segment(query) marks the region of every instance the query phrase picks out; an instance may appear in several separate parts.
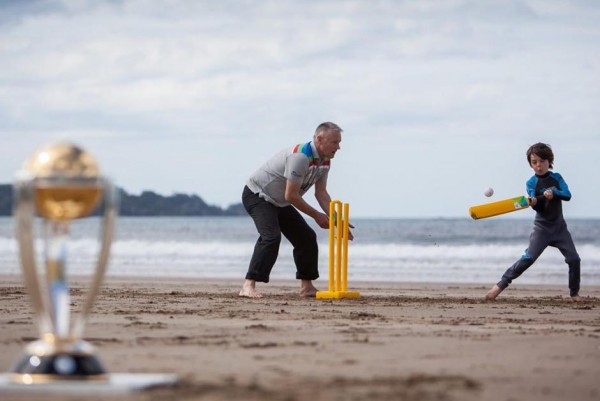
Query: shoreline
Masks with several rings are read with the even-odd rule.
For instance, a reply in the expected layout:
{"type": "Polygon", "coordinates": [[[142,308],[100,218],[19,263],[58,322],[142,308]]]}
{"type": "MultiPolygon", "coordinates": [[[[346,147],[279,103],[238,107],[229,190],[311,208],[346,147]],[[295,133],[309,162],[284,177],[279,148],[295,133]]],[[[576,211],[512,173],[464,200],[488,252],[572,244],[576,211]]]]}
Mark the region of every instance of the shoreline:
{"type": "MultiPolygon", "coordinates": [[[[572,303],[566,286],[526,285],[513,284],[496,301],[486,302],[483,298],[491,284],[352,282],[349,289],[361,292],[359,300],[322,300],[299,298],[297,280],[283,280],[259,285],[266,298],[249,299],[236,296],[243,279],[162,279],[108,276],[105,281],[86,327],[84,338],[96,346],[101,359],[109,373],[170,373],[179,376],[179,383],[173,386],[112,397],[86,394],[86,399],[116,399],[129,401],[180,400],[245,400],[320,401],[336,399],[353,400],[480,400],[503,401],[525,399],[532,401],[595,400],[600,394],[600,286],[582,287],[583,303],[572,303]]],[[[19,275],[0,276],[0,295],[2,310],[0,317],[0,371],[7,372],[19,357],[25,345],[37,337],[30,306],[19,275]]],[[[41,395],[4,393],[0,390],[2,400],[48,399],[41,395]]],[[[72,303],[81,306],[84,294],[77,279],[73,279],[72,303]]],[[[71,401],[81,397],[59,395],[60,399],[71,401]]],[[[324,290],[326,279],[317,286],[324,290]]]]}
{"type": "MultiPolygon", "coordinates": [[[[238,278],[183,276],[173,276],[169,275],[161,276],[116,275],[107,274],[101,287],[116,285],[136,284],[153,285],[158,282],[164,284],[168,283],[178,286],[213,284],[220,286],[231,286],[232,290],[242,285],[244,281],[243,274],[238,278]]],[[[385,281],[349,280],[348,286],[350,290],[356,289],[360,290],[375,291],[374,295],[380,294],[378,291],[411,290],[407,287],[419,288],[424,286],[433,288],[454,287],[458,289],[462,287],[479,287],[487,292],[496,282],[492,280],[488,282],[434,281],[385,281]]],[[[521,291],[527,291],[539,289],[562,291],[568,296],[567,278],[564,284],[541,284],[524,282],[517,280],[510,285],[506,291],[502,293],[501,297],[509,293],[513,289],[517,288],[521,291]]],[[[289,279],[272,278],[269,283],[257,283],[255,284],[267,293],[279,294],[275,289],[285,288],[286,292],[299,288],[299,280],[293,278],[289,279]]],[[[0,287],[8,285],[23,285],[22,274],[0,273],[0,287]]],[[[85,286],[85,280],[90,276],[79,276],[71,274],[69,280],[73,286],[85,286]]],[[[600,284],[587,285],[583,283],[580,290],[584,293],[589,290],[591,297],[600,290],[600,284]]],[[[328,283],[327,277],[322,277],[312,282],[321,290],[326,290],[328,283]]]]}

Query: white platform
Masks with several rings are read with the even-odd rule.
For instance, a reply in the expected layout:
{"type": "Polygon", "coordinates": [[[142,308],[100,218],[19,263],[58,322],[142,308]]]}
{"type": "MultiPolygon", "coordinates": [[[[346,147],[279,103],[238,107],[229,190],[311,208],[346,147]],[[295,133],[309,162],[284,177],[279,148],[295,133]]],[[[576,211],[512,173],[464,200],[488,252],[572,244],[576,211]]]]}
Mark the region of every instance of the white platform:
{"type": "Polygon", "coordinates": [[[108,380],[104,381],[59,381],[50,383],[30,384],[22,384],[11,382],[8,373],[4,373],[0,375],[0,394],[14,393],[39,393],[88,394],[92,392],[96,394],[114,394],[127,393],[151,388],[151,387],[163,385],[173,385],[177,380],[176,375],[168,374],[142,374],[116,373],[108,374],[108,380]]]}

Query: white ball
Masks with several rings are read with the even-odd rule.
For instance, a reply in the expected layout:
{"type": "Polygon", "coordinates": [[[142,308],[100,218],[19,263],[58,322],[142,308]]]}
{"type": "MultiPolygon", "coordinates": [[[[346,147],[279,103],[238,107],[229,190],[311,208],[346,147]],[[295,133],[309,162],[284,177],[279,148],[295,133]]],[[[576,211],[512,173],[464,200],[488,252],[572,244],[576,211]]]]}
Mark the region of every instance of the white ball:
{"type": "Polygon", "coordinates": [[[494,190],[490,187],[489,186],[486,190],[485,188],[484,194],[486,197],[490,197],[494,194],[494,190]]]}

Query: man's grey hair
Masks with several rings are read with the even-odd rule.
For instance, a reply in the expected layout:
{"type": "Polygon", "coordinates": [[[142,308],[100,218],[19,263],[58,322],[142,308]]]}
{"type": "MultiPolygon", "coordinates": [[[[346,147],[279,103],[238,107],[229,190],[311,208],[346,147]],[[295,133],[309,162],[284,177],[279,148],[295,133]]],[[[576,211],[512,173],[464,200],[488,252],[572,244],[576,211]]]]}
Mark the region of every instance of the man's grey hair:
{"type": "Polygon", "coordinates": [[[326,133],[330,131],[335,131],[340,133],[344,131],[336,124],[332,122],[323,122],[316,128],[314,136],[316,137],[326,133]]]}

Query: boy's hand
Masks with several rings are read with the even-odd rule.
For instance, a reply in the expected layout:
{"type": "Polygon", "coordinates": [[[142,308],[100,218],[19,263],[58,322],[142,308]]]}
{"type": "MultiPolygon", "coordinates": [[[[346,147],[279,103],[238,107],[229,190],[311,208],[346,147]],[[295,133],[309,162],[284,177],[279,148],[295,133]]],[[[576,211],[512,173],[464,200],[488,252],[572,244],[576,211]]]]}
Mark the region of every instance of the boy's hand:
{"type": "Polygon", "coordinates": [[[537,203],[537,198],[535,197],[530,197],[529,200],[530,200],[530,204],[531,206],[535,206],[537,203]]]}
{"type": "Polygon", "coordinates": [[[551,189],[546,189],[543,194],[545,198],[549,200],[553,199],[553,193],[551,189]]]}

